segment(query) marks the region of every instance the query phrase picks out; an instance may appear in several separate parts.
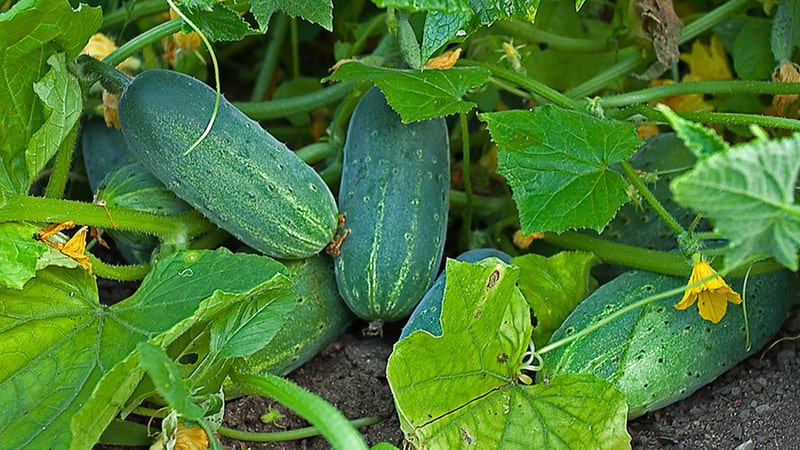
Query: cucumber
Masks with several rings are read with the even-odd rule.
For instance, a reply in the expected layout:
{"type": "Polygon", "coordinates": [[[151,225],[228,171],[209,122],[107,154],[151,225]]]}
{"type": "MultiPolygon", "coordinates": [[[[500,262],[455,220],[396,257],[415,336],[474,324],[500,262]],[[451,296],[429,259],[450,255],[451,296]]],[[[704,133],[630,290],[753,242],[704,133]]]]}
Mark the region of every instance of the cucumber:
{"type": "MultiPolygon", "coordinates": [[[[628,418],[632,419],[685,398],[764,346],[779,330],[797,293],[796,275],[788,270],[751,277],[747,282],[747,292],[742,292],[742,280],[728,280],[732,288],[741,293],[746,302],[749,324],[751,349],[747,349],[742,305],[729,305],[725,316],[718,325],[704,320],[698,315],[696,305],[683,312],[673,308],[682,295],[663,299],[627,313],[600,329],[542,355],[545,367],[538,375],[539,380],[569,373],[592,373],[611,382],[625,395],[629,406],[628,418]]],[[[687,279],[640,271],[629,271],[600,287],[579,305],[552,336],[550,343],[576,333],[621,308],[650,295],[685,286],[687,279]]]]}
{"type": "Polygon", "coordinates": [[[80,142],[84,165],[89,185],[92,192],[96,192],[103,180],[109,172],[129,164],[137,162],[136,158],[129,152],[122,132],[114,128],[108,128],[101,117],[97,116],[88,119],[82,127],[80,142]]]}
{"type": "Polygon", "coordinates": [[[332,238],[337,226],[337,213],[335,201],[329,189],[317,172],[224,98],[220,99],[219,111],[210,132],[200,144],[190,152],[186,153],[206,127],[211,117],[216,95],[213,89],[197,79],[174,71],[162,70],[149,70],[138,75],[124,86],[118,105],[121,129],[130,150],[167,187],[213,222],[256,250],[272,257],[286,259],[299,259],[318,253],[332,238]]]}
{"type": "MultiPolygon", "coordinates": [[[[406,324],[403,328],[399,339],[403,339],[414,331],[423,330],[437,337],[442,336],[443,332],[441,324],[441,311],[446,281],[446,272],[442,271],[422,298],[411,314],[406,324]]],[[[454,258],[458,261],[474,263],[490,257],[495,257],[508,264],[511,259],[510,255],[497,249],[487,248],[478,248],[466,251],[454,258]]]]}
{"type": "Polygon", "coordinates": [[[264,343],[263,349],[236,361],[238,371],[252,373],[267,373],[283,376],[294,370],[316,355],[319,351],[342,335],[353,321],[355,317],[342,300],[338,293],[332,260],[326,255],[322,254],[301,260],[287,261],[285,263],[294,282],[298,305],[270,341],[264,343]]]}
{"type": "MultiPolygon", "coordinates": [[[[162,183],[140,163],[134,163],[123,166],[108,173],[99,184],[95,197],[99,200],[104,200],[109,208],[122,207],[162,215],[179,214],[190,211],[192,207],[179,198],[162,183]]],[[[146,234],[109,229],[105,230],[114,240],[123,257],[130,263],[149,262],[153,251],[160,244],[157,238],[146,234]]]]}
{"type": "Polygon", "coordinates": [[[341,246],[341,253],[336,259],[336,275],[339,291],[347,304],[359,317],[371,321],[371,329],[378,330],[384,321],[394,321],[406,317],[424,294],[441,262],[447,223],[450,176],[448,132],[444,118],[439,118],[404,124],[398,114],[388,105],[384,96],[378,88],[372,88],[363,97],[354,111],[348,128],[339,196],[340,210],[345,219],[344,227],[348,233],[341,246]]]}

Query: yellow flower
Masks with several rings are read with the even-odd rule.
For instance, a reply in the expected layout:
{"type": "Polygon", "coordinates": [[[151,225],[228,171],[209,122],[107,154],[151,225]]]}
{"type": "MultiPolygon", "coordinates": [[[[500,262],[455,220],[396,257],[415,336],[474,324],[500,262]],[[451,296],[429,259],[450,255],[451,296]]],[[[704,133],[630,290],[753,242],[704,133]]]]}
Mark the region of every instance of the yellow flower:
{"type": "Polygon", "coordinates": [[[688,64],[689,68],[689,73],[682,78],[682,81],[728,80],[732,79],[732,73],[728,63],[728,59],[720,39],[717,35],[712,35],[709,46],[707,46],[697,41],[693,42],[691,53],[684,53],[680,55],[680,59],[688,64]]]}
{"type": "Polygon", "coordinates": [[[712,277],[698,285],[687,288],[681,301],[674,306],[679,310],[684,310],[691,306],[697,301],[699,313],[701,317],[714,323],[718,323],[725,315],[728,301],[739,305],[742,301],[740,295],[731,289],[726,283],[722,277],[718,275],[704,258],[696,258],[689,281],[690,285],[707,278],[712,277]]]}
{"type": "MultiPolygon", "coordinates": [[[[208,436],[202,428],[198,427],[186,427],[179,423],[177,430],[176,441],[174,446],[175,450],[206,450],[209,448],[210,444],[208,436]]],[[[150,445],[150,450],[163,450],[165,446],[160,435],[154,444],[150,445]]]]}
{"type": "MultiPolygon", "coordinates": [[[[117,49],[115,42],[102,33],[96,33],[91,36],[86,46],[82,49],[81,54],[86,54],[97,59],[103,59],[117,49]]],[[[129,57],[117,66],[118,69],[123,70],[137,70],[141,65],[139,60],[135,58],[129,57]]]]}
{"type": "Polygon", "coordinates": [[[455,65],[459,58],[462,51],[461,47],[456,49],[445,52],[441,55],[430,59],[425,63],[424,68],[427,69],[447,69],[451,68],[455,65]]]}

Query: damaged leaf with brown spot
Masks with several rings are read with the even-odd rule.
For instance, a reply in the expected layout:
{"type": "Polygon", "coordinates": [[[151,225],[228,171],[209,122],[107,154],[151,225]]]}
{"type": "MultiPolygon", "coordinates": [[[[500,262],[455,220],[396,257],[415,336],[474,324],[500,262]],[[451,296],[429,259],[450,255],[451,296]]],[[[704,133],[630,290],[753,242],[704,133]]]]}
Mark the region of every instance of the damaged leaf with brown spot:
{"type": "Polygon", "coordinates": [[[679,61],[680,53],[678,46],[683,26],[681,19],[676,14],[671,0],[632,0],[631,5],[632,9],[630,17],[632,22],[631,32],[651,42],[657,60],[642,74],[633,74],[636,78],[647,80],[654,80],[679,61]]]}

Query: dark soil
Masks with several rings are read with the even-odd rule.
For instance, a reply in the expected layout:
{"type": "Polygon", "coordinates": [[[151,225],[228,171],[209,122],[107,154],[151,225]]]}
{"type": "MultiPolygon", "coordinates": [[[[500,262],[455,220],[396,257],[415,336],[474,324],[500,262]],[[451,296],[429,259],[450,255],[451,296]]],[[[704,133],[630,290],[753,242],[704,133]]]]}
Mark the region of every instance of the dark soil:
{"type": "MultiPolygon", "coordinates": [[[[666,450],[711,449],[747,450],[752,449],[800,449],[800,340],[788,340],[779,343],[768,351],[761,351],[684,400],[630,422],[628,427],[634,449],[662,449],[666,450]]],[[[385,420],[360,430],[370,445],[384,440],[402,448],[402,435],[385,375],[385,367],[396,333],[390,332],[382,338],[362,338],[356,326],[353,331],[329,346],[319,355],[289,376],[294,381],[325,398],[350,418],[380,415],[390,415],[385,420]]],[[[258,398],[243,398],[227,404],[225,426],[248,431],[279,431],[283,429],[261,423],[259,417],[270,407],[279,409],[285,416],[276,422],[286,429],[308,426],[306,422],[272,401],[258,398]]],[[[222,440],[226,448],[277,449],[327,449],[330,445],[322,438],[318,437],[294,442],[259,443],[222,440]]],[[[780,336],[800,335],[800,317],[795,309],[793,316],[785,323],[780,336]]]]}

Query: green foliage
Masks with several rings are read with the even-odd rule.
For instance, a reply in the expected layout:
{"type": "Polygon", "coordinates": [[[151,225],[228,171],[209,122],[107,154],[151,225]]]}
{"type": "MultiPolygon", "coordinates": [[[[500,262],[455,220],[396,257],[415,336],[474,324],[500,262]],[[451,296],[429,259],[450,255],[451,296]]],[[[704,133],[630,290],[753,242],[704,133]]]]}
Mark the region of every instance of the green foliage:
{"type": "Polygon", "coordinates": [[[760,80],[769,79],[776,65],[775,60],[770,50],[769,45],[771,30],[769,24],[752,21],[745,24],[737,35],[734,44],[732,54],[735,72],[741,78],[747,80],[760,80]]]}
{"type": "Polygon", "coordinates": [[[489,71],[479,68],[453,68],[446,70],[426,70],[422,71],[393,69],[371,66],[359,63],[348,63],[338,68],[334,74],[329,77],[331,80],[356,82],[369,81],[379,86],[387,98],[388,102],[401,116],[404,123],[408,123],[452,114],[469,112],[476,104],[462,99],[469,89],[485,83],[489,77],[489,71]]]}
{"type": "Polygon", "coordinates": [[[455,448],[472,445],[487,445],[511,448],[624,448],[630,439],[622,426],[627,410],[621,394],[598,378],[583,375],[554,378],[549,383],[530,386],[520,382],[523,355],[528,346],[531,331],[529,307],[516,285],[519,269],[505,264],[492,257],[475,264],[448,260],[447,280],[442,308],[442,337],[434,337],[425,331],[417,331],[397,343],[388,363],[387,374],[406,438],[416,447],[455,448]],[[564,420],[571,422],[569,427],[560,427],[564,420]]]}
{"type": "Polygon", "coordinates": [[[520,211],[520,223],[524,234],[545,231],[559,232],[579,228],[590,228],[600,232],[613,217],[619,207],[627,201],[625,190],[626,185],[621,175],[608,166],[630,157],[641,143],[632,125],[627,123],[598,119],[588,115],[551,106],[545,106],[528,111],[519,110],[479,114],[486,123],[500,149],[498,156],[498,173],[504,177],[514,191],[514,199],[520,211]]]}
{"type": "Polygon", "coordinates": [[[752,261],[754,256],[773,257],[781,264],[793,270],[798,270],[798,249],[800,245],[800,208],[795,202],[795,188],[800,167],[800,134],[793,137],[771,141],[757,141],[733,147],[725,152],[715,154],[698,163],[694,169],[673,181],[671,187],[678,202],[708,216],[714,222],[714,228],[729,240],[725,253],[725,266],[731,268],[752,261]]]}
{"type": "Polygon", "coordinates": [[[686,147],[699,159],[701,159],[713,154],[727,150],[729,147],[715,131],[701,125],[682,118],[672,111],[668,106],[661,104],[656,107],[664,115],[676,134],[683,142],[686,147]]]}

